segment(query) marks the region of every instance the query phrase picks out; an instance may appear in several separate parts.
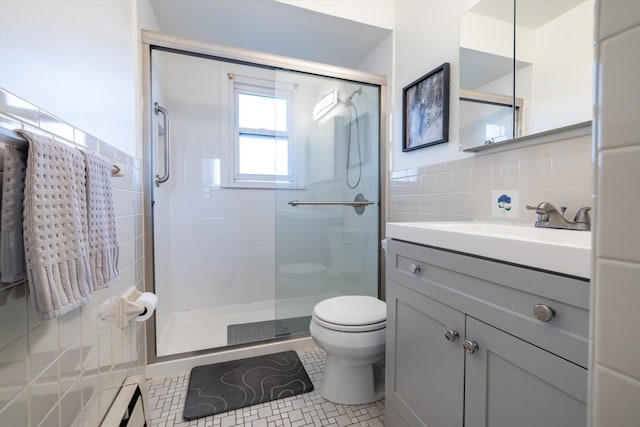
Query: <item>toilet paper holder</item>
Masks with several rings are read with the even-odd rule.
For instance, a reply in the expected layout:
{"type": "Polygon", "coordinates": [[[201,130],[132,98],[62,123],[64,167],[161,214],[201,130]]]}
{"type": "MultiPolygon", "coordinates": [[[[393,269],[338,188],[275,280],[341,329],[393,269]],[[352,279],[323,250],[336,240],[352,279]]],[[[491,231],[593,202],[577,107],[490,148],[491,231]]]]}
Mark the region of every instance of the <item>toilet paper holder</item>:
{"type": "Polygon", "coordinates": [[[139,291],[134,287],[132,287],[120,297],[120,307],[119,324],[120,328],[124,328],[128,326],[130,322],[135,319],[139,321],[145,320],[151,316],[147,316],[148,312],[148,308],[143,305],[136,302],[144,293],[139,291]]]}

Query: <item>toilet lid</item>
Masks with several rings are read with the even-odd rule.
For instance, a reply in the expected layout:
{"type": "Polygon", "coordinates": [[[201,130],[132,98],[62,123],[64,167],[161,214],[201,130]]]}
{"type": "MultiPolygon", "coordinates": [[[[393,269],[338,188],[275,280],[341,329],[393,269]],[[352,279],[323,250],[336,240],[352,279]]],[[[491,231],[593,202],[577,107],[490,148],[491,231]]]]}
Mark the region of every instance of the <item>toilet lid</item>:
{"type": "Polygon", "coordinates": [[[353,326],[357,326],[372,325],[382,323],[386,321],[386,304],[382,301],[374,297],[368,296],[341,296],[328,299],[320,302],[314,307],[313,314],[317,319],[334,325],[353,326]]]}

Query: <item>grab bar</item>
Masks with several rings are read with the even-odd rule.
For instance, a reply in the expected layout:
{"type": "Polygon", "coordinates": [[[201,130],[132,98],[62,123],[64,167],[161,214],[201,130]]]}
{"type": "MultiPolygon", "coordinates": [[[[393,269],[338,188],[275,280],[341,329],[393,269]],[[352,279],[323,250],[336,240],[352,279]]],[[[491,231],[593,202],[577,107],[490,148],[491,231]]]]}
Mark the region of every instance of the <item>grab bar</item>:
{"type": "Polygon", "coordinates": [[[162,176],[158,175],[155,176],[155,182],[157,186],[169,180],[170,174],[170,156],[169,137],[170,133],[169,124],[169,115],[167,110],[161,106],[156,102],[154,105],[154,112],[156,115],[161,114],[163,115],[164,132],[163,139],[164,161],[164,165],[165,171],[162,176]]]}
{"type": "Polygon", "coordinates": [[[356,196],[354,201],[304,201],[294,200],[287,203],[293,207],[308,205],[319,206],[341,205],[353,207],[357,214],[360,215],[364,212],[364,210],[368,205],[375,204],[375,202],[367,200],[364,197],[360,192],[356,196]]]}

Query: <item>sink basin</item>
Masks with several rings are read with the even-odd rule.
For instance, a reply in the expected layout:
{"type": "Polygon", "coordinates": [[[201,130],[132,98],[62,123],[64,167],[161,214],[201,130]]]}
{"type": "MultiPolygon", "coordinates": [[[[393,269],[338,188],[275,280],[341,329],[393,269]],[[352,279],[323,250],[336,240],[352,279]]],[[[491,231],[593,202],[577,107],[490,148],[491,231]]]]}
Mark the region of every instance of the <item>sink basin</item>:
{"type": "Polygon", "coordinates": [[[591,260],[591,233],[584,231],[545,229],[524,225],[513,225],[477,222],[403,222],[403,223],[387,223],[387,237],[419,244],[442,248],[549,271],[584,278],[590,278],[591,260]]]}

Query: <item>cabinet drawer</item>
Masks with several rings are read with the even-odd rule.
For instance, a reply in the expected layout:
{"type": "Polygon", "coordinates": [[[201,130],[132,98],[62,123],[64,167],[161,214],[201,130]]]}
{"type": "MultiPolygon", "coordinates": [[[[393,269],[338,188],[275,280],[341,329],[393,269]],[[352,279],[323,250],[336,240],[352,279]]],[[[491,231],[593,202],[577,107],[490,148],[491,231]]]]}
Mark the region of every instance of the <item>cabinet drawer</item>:
{"type": "Polygon", "coordinates": [[[584,367],[588,365],[589,301],[590,287],[588,281],[486,259],[393,240],[389,244],[386,267],[389,278],[410,288],[549,351],[584,367]],[[533,309],[538,303],[553,308],[554,315],[547,323],[535,317],[533,309]]]}

